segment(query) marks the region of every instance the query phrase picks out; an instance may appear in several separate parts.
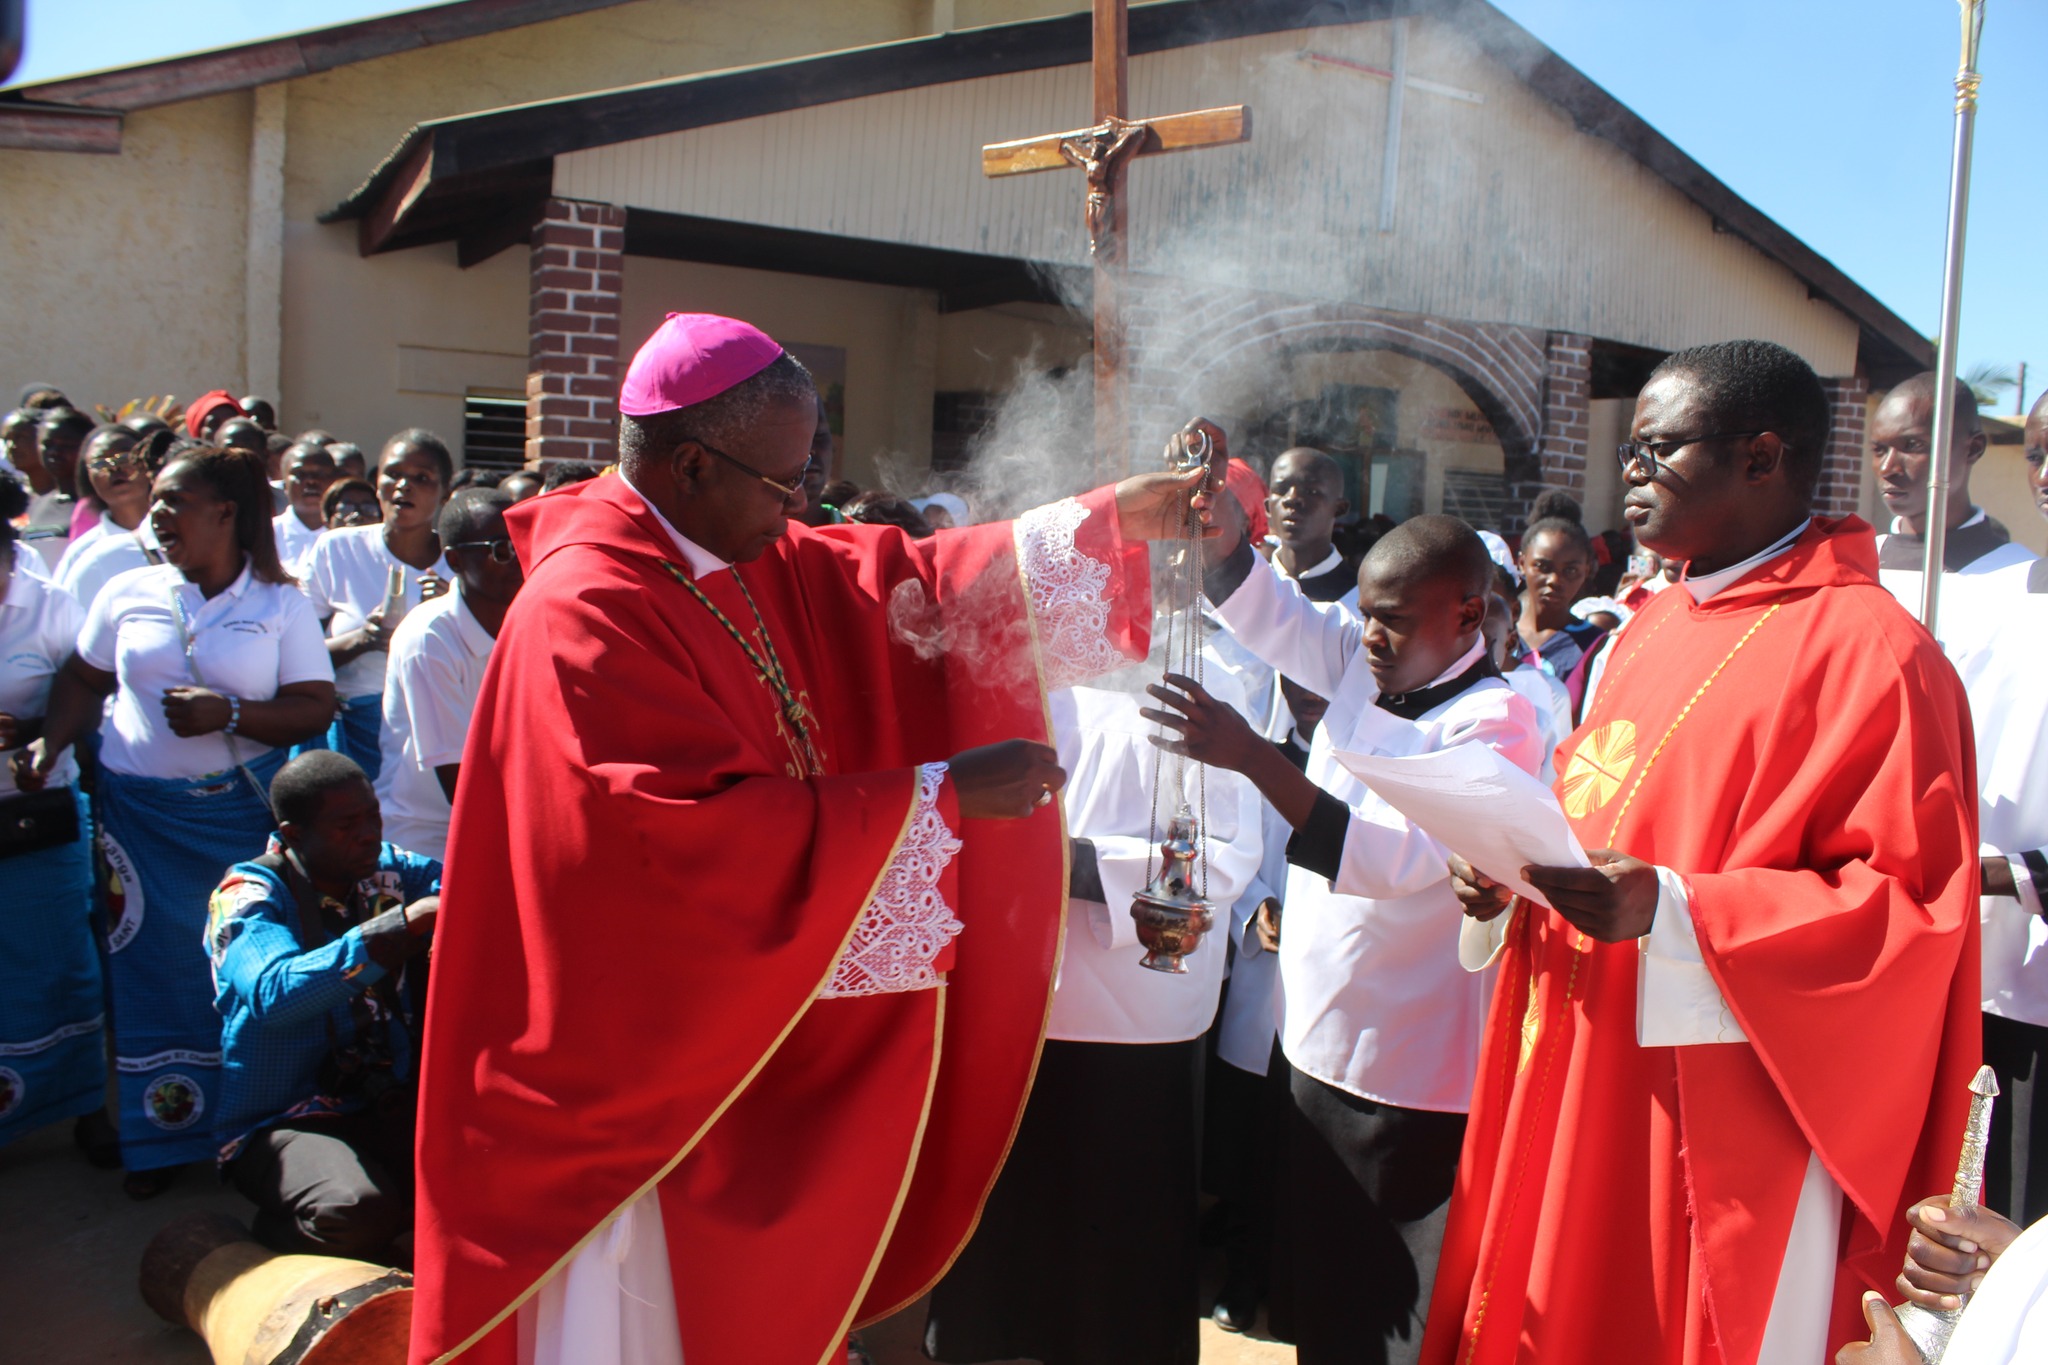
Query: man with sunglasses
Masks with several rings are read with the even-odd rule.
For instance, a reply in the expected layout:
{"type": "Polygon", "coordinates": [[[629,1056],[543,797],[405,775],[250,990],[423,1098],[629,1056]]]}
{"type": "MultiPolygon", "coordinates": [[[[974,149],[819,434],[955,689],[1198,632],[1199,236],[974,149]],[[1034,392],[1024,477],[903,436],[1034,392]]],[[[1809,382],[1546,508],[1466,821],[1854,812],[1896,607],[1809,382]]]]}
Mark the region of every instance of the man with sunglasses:
{"type": "Polygon", "coordinates": [[[445,857],[452,803],[471,717],[497,635],[525,579],[505,525],[505,513],[515,502],[500,489],[464,489],[441,508],[436,526],[456,587],[409,612],[392,635],[383,703],[382,762],[375,786],[392,841],[438,860],[445,857]]]}
{"type": "Polygon", "coordinates": [[[1493,879],[1453,857],[1453,886],[1468,915],[1461,958],[1499,971],[1423,1355],[1426,1365],[1599,1358],[1653,1365],[1705,1360],[1811,1365],[1863,1332],[1860,1292],[1889,1290],[1905,1252],[1907,1202],[1950,1179],[1978,1053],[1977,819],[1967,701],[1939,647],[1878,583],[1874,535],[1860,519],[1818,520],[1811,503],[1829,433],[1829,401],[1813,370],[1784,347],[1752,340],[1681,350],[1659,365],[1638,399],[1624,459],[1626,520],[1643,546],[1687,565],[1681,581],[1649,602],[1622,635],[1588,715],[1557,753],[1557,793],[1592,866],[1520,869],[1548,905],[1515,900],[1493,879]]]}

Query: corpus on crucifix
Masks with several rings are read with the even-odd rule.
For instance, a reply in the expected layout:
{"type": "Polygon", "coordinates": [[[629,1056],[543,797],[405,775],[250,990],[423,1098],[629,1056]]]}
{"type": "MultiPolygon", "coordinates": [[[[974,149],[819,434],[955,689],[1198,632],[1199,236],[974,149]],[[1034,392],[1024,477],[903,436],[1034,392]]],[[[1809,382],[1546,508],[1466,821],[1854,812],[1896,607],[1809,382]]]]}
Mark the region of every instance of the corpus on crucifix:
{"type": "Polygon", "coordinates": [[[1245,142],[1250,137],[1250,111],[1244,104],[1134,120],[1128,116],[1128,0],[1093,0],[1093,127],[984,146],[983,173],[992,178],[1070,167],[1082,169],[1086,182],[1085,218],[1090,244],[1093,290],[1096,455],[1098,480],[1113,480],[1122,476],[1130,432],[1120,383],[1122,336],[1117,304],[1117,280],[1125,263],[1125,209],[1122,193],[1124,167],[1132,157],[1245,142]]]}

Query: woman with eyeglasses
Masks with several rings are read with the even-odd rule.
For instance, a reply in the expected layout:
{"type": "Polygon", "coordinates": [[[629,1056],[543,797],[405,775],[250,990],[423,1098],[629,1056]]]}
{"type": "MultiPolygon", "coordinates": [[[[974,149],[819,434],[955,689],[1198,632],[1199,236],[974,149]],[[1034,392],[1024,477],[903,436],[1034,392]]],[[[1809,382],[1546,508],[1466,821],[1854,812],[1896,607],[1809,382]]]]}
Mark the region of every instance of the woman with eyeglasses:
{"type": "Polygon", "coordinates": [[[108,536],[136,530],[145,519],[149,500],[149,480],[136,449],[140,439],[134,431],[120,425],[103,425],[94,429],[83,444],[76,474],[76,491],[80,502],[97,510],[97,521],[70,540],[52,576],[61,583],[84,552],[108,536]]]}
{"type": "Polygon", "coordinates": [[[507,611],[525,579],[504,520],[515,499],[499,488],[462,490],[441,509],[437,525],[456,588],[408,613],[392,636],[383,699],[382,767],[375,784],[384,816],[386,840],[399,847],[438,859],[445,857],[453,797],[470,720],[489,659],[507,611]]]}
{"type": "MultiPolygon", "coordinates": [[[[129,570],[163,562],[163,556],[147,516],[152,481],[171,455],[182,448],[199,448],[193,443],[164,430],[136,434],[134,444],[123,451],[117,438],[110,437],[103,446],[96,437],[85,446],[89,458],[81,462],[81,475],[106,482],[109,494],[137,497],[141,514],[132,526],[116,515],[110,528],[105,518],[84,546],[73,545],[55,579],[77,599],[82,610],[89,610],[106,584],[129,570]]],[[[100,428],[102,432],[124,428],[100,428]]]]}
{"type": "MultiPolygon", "coordinates": [[[[0,777],[0,884],[6,887],[7,914],[0,915],[0,1146],[56,1120],[77,1118],[80,1144],[92,1150],[90,1121],[104,1104],[104,1011],[99,960],[90,929],[92,877],[85,802],[76,786],[77,768],[68,761],[52,768],[38,791],[19,788],[11,775],[0,777]]],[[[72,596],[48,580],[21,570],[11,553],[17,536],[12,521],[26,512],[29,495],[21,479],[0,474],[0,751],[16,754],[42,732],[52,680],[72,651],[83,615],[72,596]]]]}
{"type": "Polygon", "coordinates": [[[128,1193],[141,1199],[161,1191],[182,1164],[215,1155],[210,1125],[219,1071],[220,1025],[200,944],[211,894],[225,867],[261,853],[273,824],[265,789],[288,747],[320,731],[334,712],[332,672],[314,613],[277,561],[269,491],[261,456],[203,446],[176,456],[155,479],[149,517],[166,562],[125,572],[109,582],[86,614],[74,650],[52,683],[45,731],[11,759],[16,783],[23,792],[47,789],[75,744],[108,717],[95,796],[107,890],[106,927],[120,1093],[119,1128],[128,1193]]]}
{"type": "Polygon", "coordinates": [[[339,477],[327,489],[321,498],[321,513],[327,530],[378,524],[381,520],[382,510],[374,487],[362,478],[339,477]]]}
{"type": "Polygon", "coordinates": [[[452,456],[438,436],[415,427],[392,436],[379,455],[376,472],[381,523],[333,530],[320,538],[308,560],[304,589],[325,627],[341,705],[327,736],[327,746],[350,757],[375,781],[380,770],[382,697],[391,635],[407,611],[445,592],[453,572],[444,558],[435,523],[454,473],[452,456]]]}

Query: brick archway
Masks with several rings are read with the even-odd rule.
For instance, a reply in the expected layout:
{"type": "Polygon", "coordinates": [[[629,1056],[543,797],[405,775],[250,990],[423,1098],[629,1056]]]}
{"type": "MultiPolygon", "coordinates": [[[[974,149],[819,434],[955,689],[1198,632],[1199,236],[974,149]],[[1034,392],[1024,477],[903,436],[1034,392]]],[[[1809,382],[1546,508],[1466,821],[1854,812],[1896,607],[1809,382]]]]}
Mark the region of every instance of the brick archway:
{"type": "Polygon", "coordinates": [[[1174,290],[1170,315],[1147,297],[1126,313],[1132,341],[1127,353],[1143,357],[1143,368],[1132,375],[1133,431],[1170,430],[1202,404],[1228,369],[1291,350],[1387,349],[1430,364],[1451,378],[1490,422],[1504,455],[1507,482],[1518,506],[1525,506],[1544,486],[1583,490],[1590,385],[1588,337],[1505,324],[1472,323],[1336,303],[1276,299],[1234,289],[1200,288],[1174,290]]]}

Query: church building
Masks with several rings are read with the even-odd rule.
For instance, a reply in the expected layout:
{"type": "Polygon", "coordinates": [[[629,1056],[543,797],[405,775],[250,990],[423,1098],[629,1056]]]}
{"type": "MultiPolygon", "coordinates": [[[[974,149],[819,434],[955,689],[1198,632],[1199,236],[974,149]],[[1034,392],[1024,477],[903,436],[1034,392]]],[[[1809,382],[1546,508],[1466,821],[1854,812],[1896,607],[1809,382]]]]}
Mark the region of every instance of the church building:
{"type": "MultiPolygon", "coordinates": [[[[634,346],[670,311],[725,311],[762,325],[813,367],[833,413],[839,476],[912,494],[971,476],[995,432],[1028,430],[1029,404],[1088,398],[1089,252],[1079,171],[985,178],[982,147],[1090,123],[1090,16],[1044,0],[463,0],[454,4],[0,92],[0,194],[8,205],[9,248],[0,258],[0,375],[54,382],[85,403],[223,388],[275,396],[283,430],[321,427],[369,447],[406,425],[436,429],[471,462],[610,458],[617,379],[634,346]]],[[[1126,380],[1135,466],[1195,412],[1222,422],[1254,461],[1300,442],[1338,455],[1360,512],[1448,511],[1511,533],[1542,487],[1571,489],[1595,530],[1618,524],[1618,444],[1643,377],[1670,350],[1730,337],[1769,337],[1804,355],[1828,384],[1837,420],[1820,501],[1828,513],[1879,509],[1862,466],[1872,396],[1934,361],[1929,340],[1485,0],[1162,0],[1130,9],[1130,97],[1135,115],[1246,104],[1248,140],[1130,163],[1126,380]]]]}

